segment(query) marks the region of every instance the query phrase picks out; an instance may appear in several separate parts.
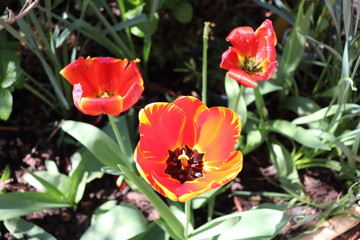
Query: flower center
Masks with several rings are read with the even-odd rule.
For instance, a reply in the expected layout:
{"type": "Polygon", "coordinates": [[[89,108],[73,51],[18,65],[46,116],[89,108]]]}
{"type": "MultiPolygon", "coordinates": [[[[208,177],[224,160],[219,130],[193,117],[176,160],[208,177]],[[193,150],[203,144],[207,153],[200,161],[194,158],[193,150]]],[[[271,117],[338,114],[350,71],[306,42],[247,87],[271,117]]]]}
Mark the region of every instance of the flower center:
{"type": "Polygon", "coordinates": [[[106,98],[112,96],[108,91],[105,91],[105,92],[98,96],[98,97],[102,98],[106,98]]]}
{"type": "Polygon", "coordinates": [[[169,156],[166,161],[167,167],[165,173],[169,174],[172,178],[177,180],[181,183],[188,181],[192,181],[198,178],[203,176],[202,170],[203,168],[203,163],[202,158],[203,160],[204,153],[200,153],[195,149],[190,149],[186,144],[185,147],[176,149],[177,150],[171,151],[169,149],[169,156]]]}
{"type": "Polygon", "coordinates": [[[259,62],[256,58],[246,57],[245,57],[244,61],[241,67],[243,71],[247,72],[248,74],[252,76],[258,73],[260,73],[262,72],[262,68],[259,63],[259,62]]]}

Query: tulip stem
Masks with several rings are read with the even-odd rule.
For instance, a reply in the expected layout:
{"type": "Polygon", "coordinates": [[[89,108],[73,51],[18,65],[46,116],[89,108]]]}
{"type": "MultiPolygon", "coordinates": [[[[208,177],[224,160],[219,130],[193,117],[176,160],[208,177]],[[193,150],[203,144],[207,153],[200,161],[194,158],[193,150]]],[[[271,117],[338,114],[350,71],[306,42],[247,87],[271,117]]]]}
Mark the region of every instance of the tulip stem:
{"type": "Polygon", "coordinates": [[[240,87],[238,95],[236,99],[235,105],[233,110],[237,113],[238,113],[238,109],[242,95],[243,95],[245,88],[243,85],[240,85],[240,87]]]}
{"type": "Polygon", "coordinates": [[[204,23],[203,38],[203,46],[202,65],[202,101],[205,105],[207,101],[207,59],[208,41],[208,37],[210,29],[210,22],[206,22],[204,23]]]}
{"type": "Polygon", "coordinates": [[[184,232],[185,239],[189,238],[188,237],[189,232],[189,228],[191,216],[191,200],[189,200],[185,202],[185,210],[186,220],[184,232]]]}
{"type": "Polygon", "coordinates": [[[124,142],[122,138],[119,130],[116,124],[114,117],[112,115],[108,115],[109,121],[110,123],[116,138],[119,146],[122,153],[123,154],[127,157],[129,157],[128,156],[124,142]]]}
{"type": "Polygon", "coordinates": [[[165,224],[171,229],[173,234],[175,234],[171,236],[175,239],[181,240],[186,239],[182,236],[184,232],[183,226],[175,215],[171,211],[170,209],[165,203],[153,190],[145,181],[132,171],[128,168],[124,166],[119,164],[118,166],[124,174],[150,201],[159,212],[164,221],[165,224]]]}

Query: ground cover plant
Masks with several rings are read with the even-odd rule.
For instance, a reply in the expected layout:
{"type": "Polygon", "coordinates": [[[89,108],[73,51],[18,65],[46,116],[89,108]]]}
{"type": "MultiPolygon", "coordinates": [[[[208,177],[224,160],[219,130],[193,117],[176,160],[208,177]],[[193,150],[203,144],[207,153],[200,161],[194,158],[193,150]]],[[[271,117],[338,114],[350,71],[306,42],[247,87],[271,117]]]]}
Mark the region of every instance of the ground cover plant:
{"type": "Polygon", "coordinates": [[[360,169],[359,165],[360,123],[359,71],[360,59],[360,6],[356,0],[289,1],[196,1],[190,0],[44,1],[3,1],[0,22],[0,119],[0,238],[9,239],[311,239],[356,239],[360,237],[360,169]]]}

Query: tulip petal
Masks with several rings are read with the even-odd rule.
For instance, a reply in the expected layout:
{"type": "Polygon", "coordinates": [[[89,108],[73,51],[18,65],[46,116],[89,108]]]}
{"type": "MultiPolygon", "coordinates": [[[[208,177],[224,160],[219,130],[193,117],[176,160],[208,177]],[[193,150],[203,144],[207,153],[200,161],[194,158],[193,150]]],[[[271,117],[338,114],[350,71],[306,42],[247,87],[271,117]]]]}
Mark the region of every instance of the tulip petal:
{"type": "Polygon", "coordinates": [[[266,19],[255,32],[255,34],[256,38],[261,39],[259,38],[267,37],[269,38],[272,45],[275,46],[277,43],[277,37],[275,33],[272,25],[272,21],[268,19],[266,19]]]}
{"type": "Polygon", "coordinates": [[[186,123],[183,132],[183,136],[181,145],[183,146],[186,145],[192,149],[194,145],[197,140],[198,136],[196,135],[197,131],[194,128],[194,120],[197,115],[201,112],[207,109],[206,105],[204,104],[198,99],[194,97],[181,97],[176,100],[172,103],[180,107],[184,112],[186,116],[186,123]]]}
{"type": "Polygon", "coordinates": [[[267,70],[263,73],[254,75],[253,78],[254,79],[258,81],[263,81],[267,80],[271,78],[275,72],[277,65],[278,67],[278,62],[276,61],[272,62],[271,62],[267,68],[267,70]]]}
{"type": "Polygon", "coordinates": [[[254,47],[255,39],[255,35],[254,30],[250,27],[246,26],[244,27],[240,27],[233,29],[227,37],[226,39],[235,47],[240,56],[252,56],[252,52],[254,47]]]}
{"type": "Polygon", "coordinates": [[[153,161],[154,164],[164,164],[168,156],[168,150],[173,150],[180,147],[182,137],[186,119],[185,114],[180,107],[170,103],[154,103],[148,105],[140,111],[139,116],[140,146],[141,150],[148,161],[153,161]]]}
{"type": "Polygon", "coordinates": [[[240,68],[242,64],[240,60],[239,54],[236,50],[235,48],[229,47],[229,49],[222,54],[222,60],[220,64],[220,66],[221,68],[229,70],[232,69],[240,68]]]}
{"type": "MultiPolygon", "coordinates": [[[[217,170],[213,170],[205,171],[205,176],[210,179],[213,179],[214,182],[211,187],[212,189],[216,189],[216,188],[224,185],[234,179],[242,169],[243,163],[243,156],[241,152],[239,151],[233,151],[230,156],[217,170]]],[[[205,179],[199,179],[200,182],[207,180],[205,179]]]]}
{"type": "Polygon", "coordinates": [[[87,96],[91,96],[95,97],[99,91],[99,83],[97,82],[97,78],[88,74],[88,70],[92,65],[92,61],[88,60],[89,58],[85,60],[82,56],[75,61],[71,63],[64,68],[60,71],[60,74],[65,78],[73,85],[77,84],[81,84],[82,86],[83,95],[87,96]]]}
{"type": "Polygon", "coordinates": [[[235,80],[245,87],[254,88],[256,88],[258,84],[256,80],[246,72],[242,70],[238,69],[230,69],[228,72],[228,76],[233,79],[235,80]]]}
{"type": "Polygon", "coordinates": [[[212,107],[207,110],[200,113],[196,122],[199,127],[200,135],[198,142],[196,146],[199,150],[201,152],[205,153],[204,169],[209,172],[212,168],[217,169],[229,156],[237,144],[241,129],[241,122],[236,113],[229,109],[224,107],[212,107]]]}
{"type": "Polygon", "coordinates": [[[110,115],[116,116],[118,115],[122,112],[123,108],[123,101],[121,97],[119,96],[108,97],[102,98],[93,98],[83,97],[82,95],[83,93],[81,84],[75,84],[73,90],[73,97],[74,105],[82,112],[86,114],[94,116],[106,113],[110,115]]]}
{"type": "Polygon", "coordinates": [[[181,184],[179,181],[169,178],[165,178],[157,175],[158,174],[152,174],[155,182],[155,189],[160,193],[168,198],[173,201],[181,201],[181,202],[189,200],[194,197],[209,191],[212,190],[211,185],[211,179],[207,179],[207,181],[201,182],[197,180],[190,182],[186,182],[181,184]]]}

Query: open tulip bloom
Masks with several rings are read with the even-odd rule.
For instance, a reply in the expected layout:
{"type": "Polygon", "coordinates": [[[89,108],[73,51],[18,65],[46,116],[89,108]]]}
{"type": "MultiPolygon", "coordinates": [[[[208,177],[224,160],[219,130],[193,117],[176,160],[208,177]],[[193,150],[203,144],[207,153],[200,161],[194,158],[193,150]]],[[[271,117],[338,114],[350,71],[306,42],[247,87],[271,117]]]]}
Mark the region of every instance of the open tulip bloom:
{"type": "Polygon", "coordinates": [[[181,97],[171,103],[151,103],[139,112],[139,122],[140,140],[135,150],[135,159],[138,170],[143,178],[156,190],[161,194],[174,201],[187,201],[196,196],[222,186],[235,178],[242,168],[242,152],[235,150],[241,130],[241,122],[236,113],[225,107],[214,107],[208,108],[199,100],[193,97],[181,97]]]}
{"type": "Polygon", "coordinates": [[[227,37],[226,40],[230,42],[233,46],[223,53],[220,67],[228,70],[228,76],[234,79],[245,87],[256,88],[258,84],[257,81],[264,81],[270,79],[274,73],[278,63],[276,60],[276,51],[275,47],[277,43],[277,38],[272,26],[272,22],[268,19],[263,22],[259,28],[255,31],[250,27],[246,26],[233,29],[227,37]]]}
{"type": "Polygon", "coordinates": [[[63,76],[73,85],[73,89],[72,93],[75,106],[82,112],[89,115],[93,115],[108,114],[114,116],[118,115],[122,112],[126,111],[138,101],[144,89],[142,76],[136,64],[139,60],[130,61],[127,59],[122,60],[110,57],[103,57],[85,58],[81,57],[67,66],[59,72],[63,76]]]}

